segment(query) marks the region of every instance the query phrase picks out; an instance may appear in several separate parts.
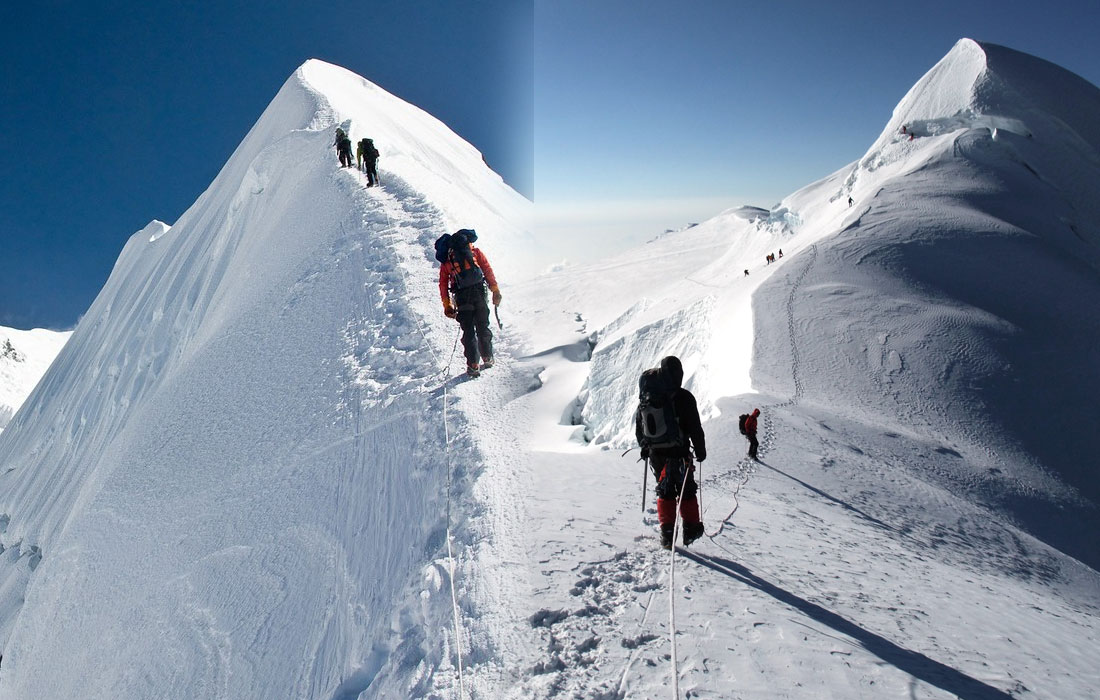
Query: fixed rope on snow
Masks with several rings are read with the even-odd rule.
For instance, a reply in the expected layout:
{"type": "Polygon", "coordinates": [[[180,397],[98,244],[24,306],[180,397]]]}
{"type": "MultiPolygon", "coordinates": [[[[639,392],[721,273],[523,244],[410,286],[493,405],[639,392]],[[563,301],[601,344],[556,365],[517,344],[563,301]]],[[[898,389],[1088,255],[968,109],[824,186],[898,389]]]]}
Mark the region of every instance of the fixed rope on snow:
{"type": "Polygon", "coordinates": [[[676,516],[673,534],[673,545],[670,550],[669,583],[669,595],[671,654],[671,667],[673,686],[673,698],[679,700],[677,651],[676,642],[675,597],[675,563],[676,547],[675,543],[679,537],[682,518],[679,511],[683,493],[690,470],[684,467],[684,476],[676,502],[676,516]]]}
{"type": "Polygon", "coordinates": [[[418,317],[414,313],[414,319],[425,345],[433,355],[441,368],[437,375],[443,377],[443,417],[445,436],[445,448],[447,468],[446,503],[446,533],[448,564],[453,620],[454,644],[459,692],[458,696],[460,700],[465,697],[462,646],[461,618],[457,601],[456,578],[456,561],[453,553],[452,508],[453,470],[449,424],[449,392],[445,377],[450,371],[460,336],[456,334],[452,350],[446,364],[439,363],[439,356],[428,340],[418,317]]]}

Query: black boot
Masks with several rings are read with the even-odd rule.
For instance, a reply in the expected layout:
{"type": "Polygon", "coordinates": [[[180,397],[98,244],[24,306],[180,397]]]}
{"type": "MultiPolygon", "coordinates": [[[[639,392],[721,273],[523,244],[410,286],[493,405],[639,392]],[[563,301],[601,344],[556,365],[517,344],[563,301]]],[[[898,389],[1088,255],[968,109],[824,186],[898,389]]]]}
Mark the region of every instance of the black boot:
{"type": "Polygon", "coordinates": [[[687,546],[702,537],[705,531],[704,525],[701,522],[697,523],[685,523],[683,527],[683,544],[687,546]]]}
{"type": "Polygon", "coordinates": [[[674,526],[661,526],[661,546],[665,549],[671,549],[673,544],[674,534],[674,526]]]}

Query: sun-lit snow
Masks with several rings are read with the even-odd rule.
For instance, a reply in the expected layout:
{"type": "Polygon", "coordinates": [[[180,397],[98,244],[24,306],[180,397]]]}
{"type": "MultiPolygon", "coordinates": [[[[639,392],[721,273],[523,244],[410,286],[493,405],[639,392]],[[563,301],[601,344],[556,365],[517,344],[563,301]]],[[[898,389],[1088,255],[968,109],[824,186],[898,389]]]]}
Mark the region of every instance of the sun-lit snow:
{"type": "Polygon", "coordinates": [[[60,332],[43,329],[24,330],[0,328],[0,432],[25,400],[70,336],[71,332],[60,332]]]}
{"type": "Polygon", "coordinates": [[[995,46],[963,40],[909,92],[866,155],[770,208],[738,207],[613,258],[530,276],[555,265],[532,246],[529,207],[444,125],[347,71],[313,60],[293,75],[208,190],[171,228],[157,221],[131,238],[106,286],[36,391],[0,438],[0,698],[654,698],[671,696],[675,671],[682,698],[1086,697],[1099,687],[1100,578],[1095,455],[1100,227],[1091,194],[1100,186],[1100,91],[1048,63],[995,46]],[[631,426],[638,372],[678,354],[706,419],[709,458],[698,467],[707,537],[671,557],[657,546],[652,477],[646,495],[631,426]],[[458,378],[457,326],[441,315],[431,241],[458,226],[474,227],[503,287],[496,365],[474,382],[458,378]],[[336,125],[376,140],[382,188],[337,165],[331,146],[336,125]],[[748,463],[736,416],[761,407],[761,463],[748,463]]]}
{"type": "Polygon", "coordinates": [[[670,619],[675,616],[680,691],[687,697],[1090,697],[1100,682],[1093,653],[1100,638],[1100,599],[1095,422],[1100,363],[1094,340],[1100,336],[1100,228],[1090,193],[1100,189],[1100,90],[1054,66],[1000,47],[963,40],[910,91],[867,154],[851,165],[791,195],[771,210],[744,207],[587,268],[570,268],[524,286],[521,320],[546,392],[560,376],[582,397],[569,415],[584,417],[592,445],[582,457],[563,462],[534,427],[547,414],[535,393],[512,404],[508,422],[529,426],[531,494],[530,585],[543,593],[526,618],[544,648],[530,659],[521,686],[535,697],[670,697],[670,619]],[[642,469],[630,447],[638,374],[668,353],[685,359],[686,383],[708,412],[708,460],[701,465],[703,517],[710,535],[680,558],[670,601],[668,555],[655,549],[653,495],[640,513],[642,469]],[[754,406],[763,409],[762,463],[749,464],[735,420],[754,406]],[[545,349],[574,347],[583,338],[593,342],[587,375],[572,368],[578,360],[545,349]]]}

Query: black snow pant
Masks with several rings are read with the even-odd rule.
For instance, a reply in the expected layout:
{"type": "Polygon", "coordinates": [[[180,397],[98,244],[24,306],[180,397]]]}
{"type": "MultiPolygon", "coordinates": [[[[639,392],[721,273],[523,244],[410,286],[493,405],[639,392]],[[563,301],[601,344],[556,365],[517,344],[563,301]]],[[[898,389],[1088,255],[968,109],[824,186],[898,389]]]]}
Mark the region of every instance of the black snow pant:
{"type": "Polygon", "coordinates": [[[364,163],[365,169],[368,179],[368,187],[378,184],[378,176],[376,166],[377,161],[373,160],[365,160],[364,163]]]}
{"type": "Polygon", "coordinates": [[[341,167],[352,167],[352,156],[350,151],[340,150],[338,152],[341,167]]]}
{"type": "Polygon", "coordinates": [[[464,289],[456,290],[454,294],[458,321],[462,329],[462,343],[468,367],[478,367],[480,360],[488,360],[493,357],[492,336],[489,319],[490,315],[486,286],[482,283],[464,289]]]}
{"type": "Polygon", "coordinates": [[[748,456],[752,458],[757,458],[758,442],[757,437],[755,433],[747,433],[746,436],[749,442],[748,456]]]}

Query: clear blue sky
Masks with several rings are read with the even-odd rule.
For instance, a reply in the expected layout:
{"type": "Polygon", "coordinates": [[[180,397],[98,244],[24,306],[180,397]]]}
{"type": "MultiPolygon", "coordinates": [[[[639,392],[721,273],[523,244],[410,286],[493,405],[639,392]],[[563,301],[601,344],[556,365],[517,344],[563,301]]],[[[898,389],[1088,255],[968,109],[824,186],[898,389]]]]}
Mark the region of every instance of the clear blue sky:
{"type": "Polygon", "coordinates": [[[532,4],[513,0],[480,0],[460,3],[423,0],[224,2],[39,0],[0,3],[0,326],[71,328],[101,289],[127,238],[155,217],[171,223],[198,198],[294,69],[312,57],[344,66],[435,115],[484,153],[487,162],[519,191],[532,196],[532,4]]]}
{"type": "Polygon", "coordinates": [[[988,0],[926,0],[919,3],[699,0],[479,0],[463,3],[414,0],[256,3],[98,2],[0,3],[0,326],[70,328],[100,290],[126,238],[154,217],[172,223],[201,193],[294,68],[312,56],[345,66],[440,118],[483,152],[489,164],[525,195],[535,195],[543,230],[579,250],[605,251],[743,204],[765,206],[861,157],[906,91],[963,36],[992,42],[1048,59],[1100,85],[1100,3],[1082,0],[1019,4],[988,0]]]}
{"type": "Polygon", "coordinates": [[[963,37],[996,43],[1044,58],[1100,85],[1100,4],[1096,0],[1029,2],[934,0],[906,3],[801,0],[797,1],[539,0],[535,7],[535,173],[541,225],[590,242],[597,252],[712,216],[730,206],[752,204],[764,207],[862,157],[909,88],[963,37]]]}

